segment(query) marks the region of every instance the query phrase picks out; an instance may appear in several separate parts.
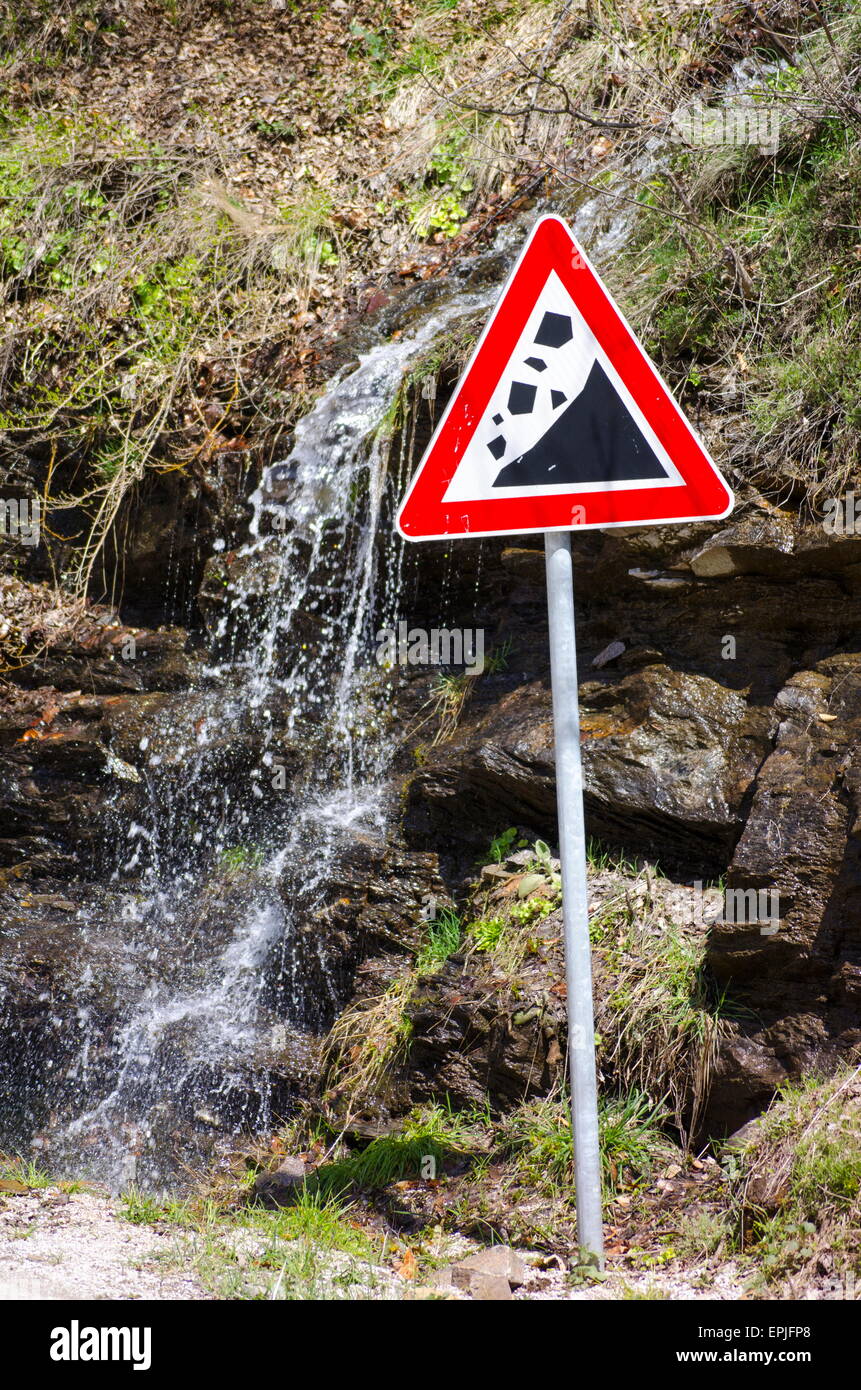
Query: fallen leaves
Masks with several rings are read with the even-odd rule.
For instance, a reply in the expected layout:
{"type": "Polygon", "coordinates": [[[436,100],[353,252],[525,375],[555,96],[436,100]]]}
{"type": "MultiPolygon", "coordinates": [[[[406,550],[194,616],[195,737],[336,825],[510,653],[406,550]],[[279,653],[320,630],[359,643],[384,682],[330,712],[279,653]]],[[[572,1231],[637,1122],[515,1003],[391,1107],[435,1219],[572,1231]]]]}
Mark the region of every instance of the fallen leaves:
{"type": "Polygon", "coordinates": [[[400,1261],[396,1266],[396,1271],[404,1280],[415,1280],[418,1270],[418,1263],[414,1252],[408,1248],[400,1261]]]}
{"type": "Polygon", "coordinates": [[[26,1184],[15,1179],[7,1178],[0,1178],[0,1193],[12,1195],[24,1195],[30,1192],[30,1187],[26,1184]]]}

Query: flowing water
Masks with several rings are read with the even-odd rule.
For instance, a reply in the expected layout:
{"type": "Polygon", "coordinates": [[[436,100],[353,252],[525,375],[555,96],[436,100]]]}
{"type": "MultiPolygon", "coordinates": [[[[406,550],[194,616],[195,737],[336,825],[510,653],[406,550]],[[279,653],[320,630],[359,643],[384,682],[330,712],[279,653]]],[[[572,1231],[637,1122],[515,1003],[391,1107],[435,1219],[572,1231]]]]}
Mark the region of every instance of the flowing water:
{"type": "MultiPolygon", "coordinates": [[[[315,929],[339,854],[357,835],[381,838],[385,830],[389,680],[375,661],[377,629],[397,623],[403,551],[391,519],[406,478],[401,436],[393,439],[393,407],[409,369],[460,320],[488,307],[494,291],[455,295],[393,341],[383,342],[361,357],[357,369],[335,380],[298,427],[290,457],[269,469],[255,496],[249,542],[232,560],[232,577],[212,639],[213,656],[200,695],[158,714],[139,746],[149,794],[146,812],[129,825],[118,824],[112,903],[121,920],[111,925],[123,995],[134,1003],[107,1040],[83,1017],[79,1053],[65,1079],[75,1098],[41,1139],[53,1168],[85,1169],[118,1187],[133,1181],[160,1188],[197,1147],[190,1135],[264,1127],[289,1100],[292,1078],[303,1065],[303,1046],[333,1018],[340,1003],[337,962],[327,959],[324,932],[315,929]]],[[[95,941],[106,929],[101,918],[82,928],[95,941]]]]}

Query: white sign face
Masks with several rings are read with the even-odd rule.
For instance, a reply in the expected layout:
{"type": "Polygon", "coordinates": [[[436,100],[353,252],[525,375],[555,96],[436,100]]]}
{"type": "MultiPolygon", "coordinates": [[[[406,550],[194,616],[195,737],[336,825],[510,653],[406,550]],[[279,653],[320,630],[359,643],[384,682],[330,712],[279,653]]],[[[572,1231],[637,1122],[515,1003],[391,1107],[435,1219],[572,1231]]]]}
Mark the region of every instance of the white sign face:
{"type": "Polygon", "coordinates": [[[520,496],[525,489],[537,495],[676,485],[682,482],[678,471],[555,272],[551,271],[495,390],[442,500],[446,503],[498,497],[508,489],[520,496]],[[614,450],[604,449],[587,422],[598,416],[603,430],[616,430],[614,450]],[[561,438],[554,448],[553,434],[542,449],[542,442],[553,429],[561,438]],[[627,449],[619,449],[620,436],[629,436],[627,449]]]}

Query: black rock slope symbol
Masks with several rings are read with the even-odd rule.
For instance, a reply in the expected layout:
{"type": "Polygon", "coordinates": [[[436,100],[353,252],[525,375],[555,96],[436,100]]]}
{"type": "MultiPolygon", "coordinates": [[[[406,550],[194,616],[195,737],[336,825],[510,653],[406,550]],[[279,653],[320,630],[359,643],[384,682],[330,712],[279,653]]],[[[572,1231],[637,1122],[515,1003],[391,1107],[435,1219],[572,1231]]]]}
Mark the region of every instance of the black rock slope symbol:
{"type": "Polygon", "coordinates": [[[532,448],[503,467],[494,482],[493,487],[530,486],[601,482],[619,482],[666,477],[666,471],[659,461],[601,366],[596,359],[583,389],[532,448]]]}

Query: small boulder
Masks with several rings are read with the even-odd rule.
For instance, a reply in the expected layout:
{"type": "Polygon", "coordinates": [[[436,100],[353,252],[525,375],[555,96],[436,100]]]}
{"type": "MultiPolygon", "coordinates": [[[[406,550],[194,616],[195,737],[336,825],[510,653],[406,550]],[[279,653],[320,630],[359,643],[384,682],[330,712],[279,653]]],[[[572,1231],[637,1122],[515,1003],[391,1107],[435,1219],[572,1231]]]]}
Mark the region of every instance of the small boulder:
{"type": "Polygon", "coordinates": [[[306,1175],[306,1166],[301,1158],[286,1158],[275,1171],[259,1173],[255,1180],[254,1191],[257,1196],[274,1205],[287,1205],[297,1196],[305,1181],[306,1175]]]}
{"type": "Polygon", "coordinates": [[[467,1290],[472,1298],[478,1301],[504,1301],[512,1299],[511,1288],[507,1279],[501,1276],[483,1272],[477,1269],[468,1269],[461,1265],[452,1268],[452,1277],[454,1288],[467,1290]]]}
{"type": "Polygon", "coordinates": [[[527,1277],[527,1269],[521,1258],[508,1246],[497,1245],[479,1251],[452,1264],[437,1269],[431,1277],[431,1285],[439,1291],[467,1294],[477,1301],[503,1301],[512,1299],[512,1289],[523,1284],[527,1277]]]}
{"type": "Polygon", "coordinates": [[[456,1268],[463,1268],[506,1279],[513,1289],[525,1284],[528,1274],[527,1267],[522,1259],[510,1246],[498,1244],[483,1249],[459,1261],[456,1268]]]}

